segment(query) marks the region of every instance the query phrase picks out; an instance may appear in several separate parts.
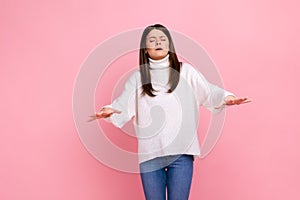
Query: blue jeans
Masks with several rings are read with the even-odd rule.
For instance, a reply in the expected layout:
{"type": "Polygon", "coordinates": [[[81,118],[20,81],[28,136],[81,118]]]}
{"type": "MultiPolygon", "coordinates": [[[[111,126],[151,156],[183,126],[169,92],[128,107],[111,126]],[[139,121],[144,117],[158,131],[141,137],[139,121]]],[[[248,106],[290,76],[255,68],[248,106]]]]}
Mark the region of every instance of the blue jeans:
{"type": "Polygon", "coordinates": [[[141,175],[142,183],[146,200],[166,200],[166,192],[168,200],[188,200],[192,180],[193,170],[193,155],[176,155],[174,156],[168,156],[160,157],[141,163],[140,166],[141,175]]]}

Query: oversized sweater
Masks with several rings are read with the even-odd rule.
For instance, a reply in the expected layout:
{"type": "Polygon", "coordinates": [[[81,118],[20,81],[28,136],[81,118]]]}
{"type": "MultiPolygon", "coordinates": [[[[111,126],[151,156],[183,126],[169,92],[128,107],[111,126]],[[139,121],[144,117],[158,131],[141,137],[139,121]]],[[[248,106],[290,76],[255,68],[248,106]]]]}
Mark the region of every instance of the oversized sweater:
{"type": "Polygon", "coordinates": [[[179,82],[175,90],[171,93],[167,93],[168,89],[169,71],[173,69],[169,65],[169,56],[159,60],[155,60],[149,59],[151,80],[152,85],[155,91],[155,97],[151,97],[146,94],[142,96],[142,91],[141,76],[139,71],[134,72],[127,81],[124,89],[121,95],[113,101],[110,107],[121,111],[121,114],[113,114],[109,119],[115,126],[120,128],[133,118],[134,125],[138,142],[138,147],[139,163],[161,156],[183,154],[188,154],[196,156],[200,156],[200,149],[197,134],[197,128],[199,112],[199,107],[202,105],[214,113],[220,112],[223,108],[224,98],[228,95],[232,94],[208,82],[203,75],[189,64],[183,63],[181,69],[179,82]]]}

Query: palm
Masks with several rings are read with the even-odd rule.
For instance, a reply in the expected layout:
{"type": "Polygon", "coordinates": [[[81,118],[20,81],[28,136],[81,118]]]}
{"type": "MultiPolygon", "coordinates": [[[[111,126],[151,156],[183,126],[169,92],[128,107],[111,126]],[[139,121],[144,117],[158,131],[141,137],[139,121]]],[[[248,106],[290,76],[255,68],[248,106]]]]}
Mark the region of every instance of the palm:
{"type": "Polygon", "coordinates": [[[248,98],[229,98],[225,100],[225,105],[231,106],[232,105],[238,105],[251,102],[252,101],[248,98]]]}
{"type": "Polygon", "coordinates": [[[106,118],[110,117],[111,115],[115,113],[120,114],[121,112],[121,111],[111,108],[102,108],[100,111],[90,116],[89,117],[88,123],[89,122],[90,122],[97,119],[106,118]]]}

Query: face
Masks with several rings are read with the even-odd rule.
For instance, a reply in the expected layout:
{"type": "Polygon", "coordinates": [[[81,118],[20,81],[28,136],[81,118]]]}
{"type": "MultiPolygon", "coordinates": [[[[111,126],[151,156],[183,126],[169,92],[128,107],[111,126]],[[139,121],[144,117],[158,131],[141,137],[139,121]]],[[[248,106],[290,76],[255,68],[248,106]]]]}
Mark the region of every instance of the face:
{"type": "Polygon", "coordinates": [[[152,29],[154,30],[150,31],[146,38],[146,48],[149,55],[151,59],[158,60],[163,58],[168,55],[169,49],[169,42],[168,37],[161,31],[156,29],[152,29]]]}

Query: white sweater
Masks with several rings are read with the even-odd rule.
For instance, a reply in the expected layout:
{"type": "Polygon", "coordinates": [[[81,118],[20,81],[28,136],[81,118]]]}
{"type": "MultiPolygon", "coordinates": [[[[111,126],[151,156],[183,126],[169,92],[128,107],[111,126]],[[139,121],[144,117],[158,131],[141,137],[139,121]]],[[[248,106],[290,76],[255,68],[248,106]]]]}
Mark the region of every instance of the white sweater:
{"type": "Polygon", "coordinates": [[[175,90],[171,93],[167,93],[169,88],[168,84],[169,70],[173,70],[169,65],[169,55],[160,60],[155,60],[149,59],[150,63],[151,82],[153,87],[157,92],[154,91],[155,97],[151,97],[147,95],[142,95],[141,76],[139,71],[135,72],[126,83],[122,94],[108,106],[123,112],[120,114],[113,114],[109,120],[116,126],[120,128],[134,117],[134,125],[138,142],[139,163],[161,156],[181,154],[188,154],[196,156],[200,156],[200,151],[197,133],[197,129],[199,109],[201,105],[205,107],[214,113],[216,113],[222,110],[225,96],[232,94],[208,82],[201,73],[196,70],[189,64],[183,63],[180,74],[180,80],[175,90]]]}

